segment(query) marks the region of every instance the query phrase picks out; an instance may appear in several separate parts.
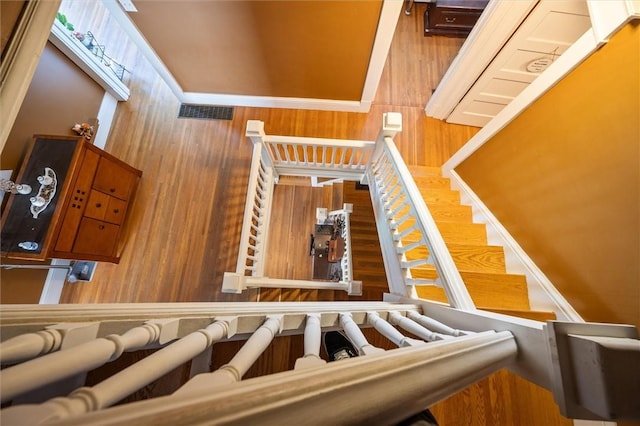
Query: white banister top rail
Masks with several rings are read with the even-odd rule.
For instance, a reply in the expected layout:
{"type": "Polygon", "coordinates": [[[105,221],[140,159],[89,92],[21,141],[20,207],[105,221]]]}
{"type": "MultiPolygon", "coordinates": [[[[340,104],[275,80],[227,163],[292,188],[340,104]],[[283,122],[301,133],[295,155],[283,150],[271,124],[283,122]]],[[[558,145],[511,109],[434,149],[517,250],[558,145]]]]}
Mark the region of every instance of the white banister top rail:
{"type": "Polygon", "coordinates": [[[303,137],[272,135],[265,135],[263,140],[267,143],[276,144],[297,145],[320,146],[330,146],[354,148],[366,148],[373,147],[376,143],[373,141],[359,140],[339,139],[325,138],[303,137]]]}

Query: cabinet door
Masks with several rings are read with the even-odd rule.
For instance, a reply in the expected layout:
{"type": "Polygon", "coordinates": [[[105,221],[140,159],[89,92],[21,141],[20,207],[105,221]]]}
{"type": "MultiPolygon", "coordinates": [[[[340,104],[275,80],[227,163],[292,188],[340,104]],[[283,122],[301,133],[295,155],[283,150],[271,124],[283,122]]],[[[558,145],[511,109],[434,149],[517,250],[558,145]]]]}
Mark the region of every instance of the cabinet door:
{"type": "Polygon", "coordinates": [[[109,197],[109,200],[106,213],[105,212],[104,220],[111,223],[116,224],[122,224],[124,220],[125,215],[127,208],[127,202],[114,197],[109,197]]]}
{"type": "Polygon", "coordinates": [[[103,221],[115,224],[122,224],[127,207],[127,202],[125,201],[96,190],[92,190],[88,200],[84,216],[103,221]]]}
{"type": "Polygon", "coordinates": [[[122,167],[117,163],[105,157],[101,157],[93,184],[93,188],[105,193],[123,200],[127,200],[136,178],[135,174],[122,167]]]}
{"type": "Polygon", "coordinates": [[[81,255],[84,254],[90,255],[113,256],[117,243],[119,231],[119,226],[90,218],[84,217],[81,222],[73,249],[73,253],[81,255]]]}
{"type": "Polygon", "coordinates": [[[84,216],[92,218],[99,220],[104,220],[108,207],[110,196],[101,192],[96,190],[92,190],[90,194],[88,199],[84,216]]]}

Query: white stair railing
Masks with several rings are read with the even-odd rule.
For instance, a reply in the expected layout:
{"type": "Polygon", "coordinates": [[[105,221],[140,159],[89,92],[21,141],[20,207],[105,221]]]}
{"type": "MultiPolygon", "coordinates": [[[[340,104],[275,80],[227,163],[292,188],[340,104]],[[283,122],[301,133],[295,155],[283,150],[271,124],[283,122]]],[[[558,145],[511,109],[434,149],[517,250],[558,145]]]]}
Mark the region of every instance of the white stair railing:
{"type": "Polygon", "coordinates": [[[457,268],[411,174],[392,140],[393,134],[401,129],[401,116],[396,113],[387,113],[384,121],[394,123],[393,131],[390,135],[383,132],[378,139],[375,156],[367,174],[377,228],[387,276],[391,292],[403,296],[416,297],[414,285],[436,285],[443,288],[452,307],[472,311],[475,307],[457,268]],[[428,264],[434,265],[438,278],[433,281],[413,279],[411,275],[410,268],[428,264]],[[429,256],[408,261],[406,254],[413,250],[427,251],[429,256]],[[410,234],[417,237],[416,241],[404,247],[400,240],[410,234]]]}
{"type": "MultiPolygon", "coordinates": [[[[262,132],[261,141],[264,145],[271,162],[279,175],[321,177],[359,181],[364,177],[365,172],[375,148],[375,142],[369,141],[302,137],[267,135],[262,132]]],[[[248,121],[248,128],[264,128],[264,123],[259,121],[248,121]]]]}
{"type": "Polygon", "coordinates": [[[228,292],[239,293],[246,289],[253,288],[309,289],[339,290],[347,292],[348,295],[357,296],[362,295],[362,282],[353,278],[350,226],[349,216],[352,211],[352,205],[348,204],[344,204],[343,209],[332,211],[327,214],[327,223],[335,223],[339,222],[340,235],[345,243],[345,251],[340,261],[341,276],[339,280],[302,280],[271,278],[263,276],[242,276],[238,274],[226,273],[223,280],[223,292],[228,292]]]}
{"type": "Polygon", "coordinates": [[[203,303],[61,305],[3,305],[0,310],[0,353],[12,353],[5,350],[57,324],[92,326],[95,336],[82,343],[0,370],[3,405],[0,416],[2,425],[73,424],[265,424],[305,423],[311,412],[317,424],[382,422],[395,423],[504,368],[553,391],[562,413],[570,418],[640,420],[634,388],[640,378],[640,371],[617,368],[622,362],[632,366],[640,360],[640,345],[635,327],[621,325],[532,321],[483,311],[463,311],[435,303],[388,295],[389,302],[203,303]],[[115,403],[203,353],[214,344],[231,339],[246,341],[230,362],[216,370],[195,375],[171,395],[112,407],[115,403]],[[113,343],[123,348],[146,347],[150,341],[160,349],[91,387],[81,385],[70,392],[54,387],[48,398],[43,398],[41,387],[68,374],[78,373],[94,367],[113,351],[113,343]],[[243,380],[243,376],[278,335],[305,334],[305,346],[294,370],[243,380]],[[347,360],[326,363],[320,356],[321,332],[341,329],[351,341],[360,356],[347,360]],[[386,351],[371,344],[360,329],[372,326],[400,348],[386,351]],[[22,367],[23,384],[16,377],[15,369],[22,367]],[[413,337],[405,336],[400,329],[409,331],[413,337]]]}
{"type": "MultiPolygon", "coordinates": [[[[127,350],[149,347],[150,342],[160,349],[91,387],[80,387],[69,394],[55,395],[46,402],[34,404],[15,403],[0,412],[1,424],[38,424],[58,421],[76,423],[149,422],[147,408],[152,407],[152,417],[182,407],[186,410],[181,418],[183,425],[195,422],[193,404],[205,394],[222,398],[230,392],[249,397],[251,409],[242,414],[257,410],[266,415],[283,415],[272,411],[272,397],[293,384],[304,400],[325,390],[327,383],[320,377],[332,377],[337,380],[344,375],[349,387],[355,387],[357,377],[366,380],[376,377],[371,372],[394,365],[397,373],[403,375],[437,365],[444,367],[448,362],[423,363],[434,354],[458,354],[478,368],[475,375],[461,375],[449,392],[464,387],[515,358],[515,341],[509,333],[488,332],[479,337],[458,337],[459,343],[426,347],[425,343],[404,336],[387,321],[391,316],[404,318],[409,314],[422,315],[419,305],[378,302],[306,303],[204,303],[148,304],[93,305],[11,306],[2,308],[2,337],[9,337],[0,344],[3,354],[6,349],[58,322],[96,324],[99,331],[95,338],[71,348],[46,354],[0,371],[3,404],[19,396],[25,398],[42,386],[70,375],[88,371],[127,350]],[[122,418],[122,407],[108,408],[120,400],[193,359],[213,344],[230,339],[245,338],[246,342],[229,363],[214,371],[196,375],[171,396],[127,405],[122,418]],[[305,333],[305,359],[310,362],[287,373],[247,380],[248,389],[241,379],[277,335],[305,333]],[[367,357],[359,357],[349,369],[335,369],[336,363],[327,364],[320,357],[321,332],[342,328],[361,356],[377,354],[382,357],[365,363],[367,357]],[[415,345],[428,349],[421,354],[403,355],[371,346],[359,328],[373,326],[400,346],[415,345]],[[492,356],[472,361],[472,352],[477,356],[486,351],[486,344],[496,345],[492,356]],[[121,335],[105,334],[114,330],[124,330],[121,335]],[[256,393],[255,389],[264,389],[266,383],[268,391],[256,393]],[[168,329],[162,332],[157,323],[168,329]]],[[[214,403],[208,410],[213,419],[232,413],[214,403]]],[[[416,388],[436,391],[436,386],[430,379],[416,388]]],[[[400,403],[382,404],[387,415],[400,403]]],[[[453,355],[449,362],[460,363],[462,359],[453,355]]],[[[371,381],[373,387],[381,387],[377,378],[371,381]]],[[[346,388],[338,391],[344,395],[350,393],[346,388]]]]}
{"type": "MultiPolygon", "coordinates": [[[[360,181],[364,179],[366,170],[371,161],[376,145],[375,141],[366,141],[266,135],[264,131],[264,122],[256,120],[248,120],[246,135],[253,141],[254,149],[237,264],[235,272],[225,272],[223,280],[222,291],[226,293],[240,293],[249,288],[284,288],[342,290],[353,296],[362,295],[362,282],[353,278],[348,219],[343,235],[345,243],[345,254],[340,265],[342,278],[338,281],[300,280],[289,280],[264,276],[267,234],[271,212],[271,206],[273,187],[281,175],[306,176],[317,179],[319,177],[343,181],[348,180],[360,181]]],[[[336,211],[335,217],[347,214],[336,211]]]]}
{"type": "Polygon", "coordinates": [[[352,250],[350,222],[350,215],[353,211],[353,204],[344,203],[343,209],[330,211],[327,216],[328,221],[337,225],[340,235],[344,243],[344,254],[340,260],[341,274],[340,282],[345,284],[349,287],[348,294],[353,295],[362,295],[362,282],[353,279],[353,269],[352,250]]]}
{"type": "Polygon", "coordinates": [[[277,179],[277,175],[261,141],[261,137],[253,129],[247,128],[247,134],[253,142],[253,152],[248,185],[237,263],[235,272],[228,272],[224,274],[223,283],[223,292],[240,293],[244,287],[246,277],[264,277],[265,259],[267,251],[268,233],[270,223],[274,186],[277,179]]]}

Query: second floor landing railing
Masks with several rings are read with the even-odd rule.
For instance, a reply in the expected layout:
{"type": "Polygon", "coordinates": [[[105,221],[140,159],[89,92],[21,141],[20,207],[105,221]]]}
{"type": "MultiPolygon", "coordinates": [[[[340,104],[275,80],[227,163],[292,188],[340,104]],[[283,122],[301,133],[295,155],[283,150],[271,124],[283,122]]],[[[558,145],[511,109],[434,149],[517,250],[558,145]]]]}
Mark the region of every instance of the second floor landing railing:
{"type": "Polygon", "coordinates": [[[632,367],[640,361],[640,342],[635,327],[622,325],[555,322],[544,323],[481,311],[464,311],[425,301],[389,296],[389,302],[189,303],[65,305],[3,305],[0,310],[0,395],[3,407],[0,411],[1,425],[235,424],[308,424],[312,414],[314,424],[395,424],[503,368],[552,391],[556,401],[566,418],[640,421],[637,394],[640,372],[632,367]],[[121,400],[180,367],[191,370],[169,395],[118,405],[121,400]],[[322,358],[320,350],[322,333],[340,329],[351,342],[358,356],[334,362],[322,358]],[[268,347],[272,358],[297,357],[292,370],[250,378],[244,377],[268,347]],[[155,349],[120,369],[100,372],[101,379],[85,385],[86,373],[120,357],[124,352],[155,349]],[[212,347],[228,340],[245,340],[225,365],[211,369],[212,347]],[[276,337],[303,334],[304,344],[279,353],[276,337]],[[388,351],[371,343],[377,332],[389,342],[388,351]]]}
{"type": "Polygon", "coordinates": [[[395,420],[422,409],[406,399],[407,392],[388,392],[400,386],[411,394],[432,394],[431,401],[461,389],[515,360],[516,346],[512,333],[488,331],[479,333],[457,330],[424,315],[419,305],[378,302],[320,303],[201,303],[40,306],[3,307],[1,358],[4,367],[0,373],[0,393],[3,404],[14,402],[0,412],[2,425],[66,424],[146,424],[165,416],[175,419],[179,411],[182,424],[193,424],[205,418],[222,423],[233,420],[254,424],[275,421],[286,424],[314,412],[320,422],[338,423],[366,411],[371,418],[395,420]],[[243,376],[278,335],[304,334],[304,349],[291,371],[244,380],[243,376]],[[171,395],[109,408],[124,398],[189,361],[192,366],[191,378],[171,395]],[[84,387],[82,378],[71,385],[62,381],[80,376],[120,357],[123,352],[158,347],[153,353],[94,385],[84,387]],[[359,356],[349,361],[327,363],[320,355],[322,332],[340,329],[353,344],[359,356]],[[206,362],[195,362],[203,356],[211,358],[211,346],[229,339],[247,340],[229,362],[217,370],[209,371],[206,362]],[[386,351],[371,344],[360,327],[372,327],[404,351],[386,351]],[[352,406],[348,399],[358,400],[362,408],[349,413],[352,406]],[[317,410],[331,401],[332,410],[317,410]],[[41,401],[43,385],[46,390],[45,403],[41,401]],[[417,337],[407,337],[400,330],[405,330],[417,337]],[[30,394],[41,394],[30,403],[30,394]]]}
{"type": "Polygon", "coordinates": [[[240,293],[248,288],[293,288],[339,290],[345,291],[350,295],[361,295],[361,282],[353,278],[348,213],[341,213],[347,223],[341,235],[345,243],[345,254],[340,262],[341,277],[337,280],[294,280],[265,277],[264,270],[273,188],[281,175],[304,176],[337,180],[363,180],[376,146],[375,141],[366,141],[266,135],[264,129],[264,122],[250,119],[247,123],[246,136],[250,138],[254,146],[236,271],[224,273],[222,291],[228,293],[240,293]]]}

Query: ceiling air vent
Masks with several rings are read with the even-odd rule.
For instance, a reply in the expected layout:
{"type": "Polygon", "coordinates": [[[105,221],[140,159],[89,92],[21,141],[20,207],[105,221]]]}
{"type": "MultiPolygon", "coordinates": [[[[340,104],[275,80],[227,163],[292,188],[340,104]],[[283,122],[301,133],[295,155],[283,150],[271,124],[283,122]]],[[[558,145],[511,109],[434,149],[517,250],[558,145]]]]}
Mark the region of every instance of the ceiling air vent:
{"type": "Polygon", "coordinates": [[[185,104],[181,104],[178,116],[178,118],[191,118],[202,119],[233,120],[233,107],[218,106],[185,104]]]}

